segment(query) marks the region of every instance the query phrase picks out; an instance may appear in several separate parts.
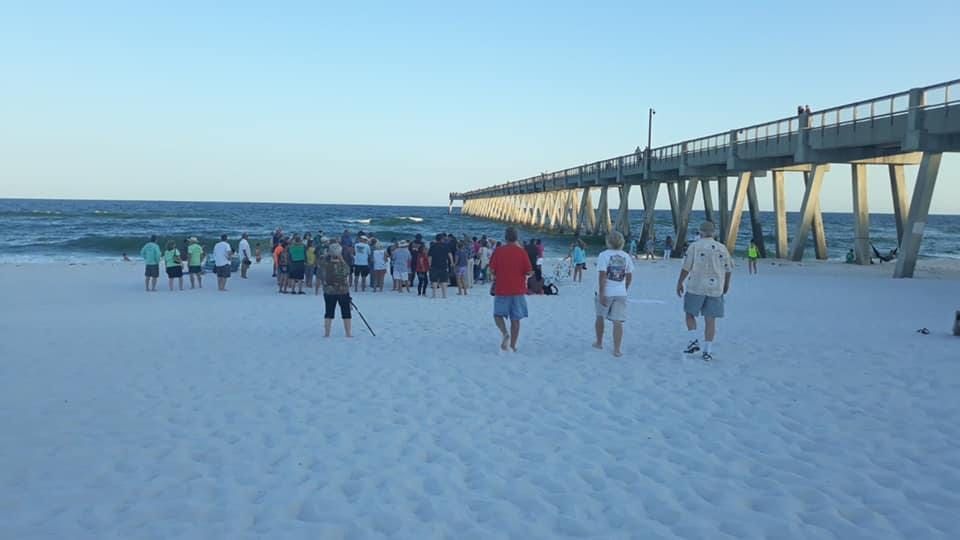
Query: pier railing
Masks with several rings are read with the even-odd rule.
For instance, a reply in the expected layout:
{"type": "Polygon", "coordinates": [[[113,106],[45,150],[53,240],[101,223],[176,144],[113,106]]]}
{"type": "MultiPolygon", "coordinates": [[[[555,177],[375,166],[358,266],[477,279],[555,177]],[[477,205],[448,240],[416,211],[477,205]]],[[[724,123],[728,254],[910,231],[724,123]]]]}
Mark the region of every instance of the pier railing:
{"type": "Polygon", "coordinates": [[[912,109],[922,110],[943,109],[948,114],[952,107],[960,104],[960,78],[921,88],[900,92],[744,127],[655,148],[626,154],[565,169],[463,193],[452,193],[450,197],[459,199],[497,190],[508,190],[539,182],[543,184],[562,182],[569,178],[595,175],[613,170],[649,170],[655,162],[729,152],[732,143],[740,150],[771,144],[792,144],[802,131],[826,133],[833,129],[838,133],[849,126],[855,130],[859,125],[868,128],[882,122],[893,124],[897,118],[909,115],[912,109]],[[911,106],[911,93],[917,103],[911,106]]]}

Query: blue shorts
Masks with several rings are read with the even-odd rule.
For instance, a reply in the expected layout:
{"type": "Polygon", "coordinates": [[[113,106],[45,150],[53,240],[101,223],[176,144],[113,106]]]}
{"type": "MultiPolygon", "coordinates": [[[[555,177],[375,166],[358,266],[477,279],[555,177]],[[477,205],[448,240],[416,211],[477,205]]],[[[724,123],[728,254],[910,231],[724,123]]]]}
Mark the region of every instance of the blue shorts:
{"type": "Polygon", "coordinates": [[[508,318],[511,320],[519,320],[527,317],[528,313],[525,295],[515,295],[511,296],[496,296],[494,300],[494,317],[508,318]]]}
{"type": "Polygon", "coordinates": [[[701,315],[706,318],[723,318],[724,314],[724,296],[716,297],[686,293],[684,297],[684,312],[692,316],[696,317],[701,315]]]}

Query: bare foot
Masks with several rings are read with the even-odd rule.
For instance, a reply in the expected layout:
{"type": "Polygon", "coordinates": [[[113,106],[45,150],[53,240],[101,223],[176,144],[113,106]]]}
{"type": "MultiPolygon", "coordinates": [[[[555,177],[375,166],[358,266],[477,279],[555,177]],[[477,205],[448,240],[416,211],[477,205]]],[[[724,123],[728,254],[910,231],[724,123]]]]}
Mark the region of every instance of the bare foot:
{"type": "Polygon", "coordinates": [[[620,351],[614,351],[613,354],[614,357],[618,357],[618,358],[623,356],[622,352],[620,351]]]}
{"type": "Polygon", "coordinates": [[[507,351],[509,347],[509,341],[510,339],[508,334],[504,333],[502,335],[502,340],[500,348],[504,351],[507,351]]]}
{"type": "Polygon", "coordinates": [[[603,349],[602,343],[594,342],[592,345],[593,348],[601,350],[603,349]]]}
{"type": "Polygon", "coordinates": [[[324,334],[323,337],[325,338],[329,338],[330,336],[330,334],[328,333],[326,334],[324,334]]]}
{"type": "Polygon", "coordinates": [[[518,348],[516,347],[511,347],[512,351],[512,352],[516,353],[518,352],[518,348]]]}

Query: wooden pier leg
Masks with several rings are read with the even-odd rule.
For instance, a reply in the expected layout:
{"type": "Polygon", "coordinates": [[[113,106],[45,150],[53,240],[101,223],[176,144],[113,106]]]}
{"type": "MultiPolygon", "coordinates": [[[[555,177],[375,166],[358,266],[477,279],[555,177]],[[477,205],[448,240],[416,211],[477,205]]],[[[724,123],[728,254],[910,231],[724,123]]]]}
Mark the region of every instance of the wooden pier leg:
{"type": "Polygon", "coordinates": [[[909,206],[907,198],[904,169],[904,165],[888,165],[888,169],[890,180],[893,203],[897,232],[898,245],[902,244],[903,238],[905,221],[909,212],[909,206]]]}
{"type": "Polygon", "coordinates": [[[704,206],[705,220],[714,223],[714,209],[712,193],[709,180],[705,178],[701,180],[701,189],[704,202],[704,206]]]}
{"type": "Polygon", "coordinates": [[[787,257],[788,245],[786,211],[786,198],[784,176],[784,171],[772,171],[773,181],[773,200],[775,215],[775,227],[776,247],[775,254],[778,259],[783,259],[787,257]]]}
{"type": "Polygon", "coordinates": [[[724,243],[732,257],[735,251],[743,209],[746,202],[748,188],[752,181],[752,172],[742,172],[739,176],[728,228],[724,243]]]}
{"type": "Polygon", "coordinates": [[[648,238],[655,235],[655,207],[658,196],[660,186],[660,182],[655,182],[642,186],[642,190],[644,203],[644,221],[640,239],[638,246],[645,246],[648,238]]]}
{"type": "Polygon", "coordinates": [[[870,264],[872,256],[870,241],[870,234],[869,215],[867,195],[867,170],[865,164],[851,164],[852,179],[854,223],[854,248],[856,263],[860,265],[866,265],[870,264]]]}
{"type": "Polygon", "coordinates": [[[751,180],[747,189],[749,212],[750,212],[751,226],[753,240],[756,244],[761,258],[766,258],[765,242],[760,213],[759,203],[756,191],[756,182],[751,180]]]}
{"type": "Polygon", "coordinates": [[[727,176],[718,177],[718,189],[719,219],[719,234],[718,238],[725,239],[730,223],[730,208],[729,201],[728,178],[727,176]]]}
{"type": "MultiPolygon", "coordinates": [[[[698,179],[690,179],[687,187],[684,191],[685,194],[683,207],[681,209],[679,224],[676,237],[674,239],[674,246],[678,247],[683,246],[686,242],[688,228],[690,219],[699,181],[698,179]]],[[[681,249],[676,249],[672,252],[676,256],[680,256],[681,249]]]]}
{"type": "Polygon", "coordinates": [[[919,168],[907,219],[894,273],[894,278],[908,278],[913,276],[923,236],[924,229],[928,218],[930,204],[932,200],[936,181],[942,157],[942,153],[924,153],[919,168]]]}
{"type": "Polygon", "coordinates": [[[790,258],[794,261],[802,261],[808,235],[815,224],[815,216],[819,214],[819,197],[822,186],[824,173],[828,167],[824,165],[815,165],[812,173],[804,173],[806,178],[805,182],[806,186],[800,214],[800,221],[790,249],[790,258]]]}

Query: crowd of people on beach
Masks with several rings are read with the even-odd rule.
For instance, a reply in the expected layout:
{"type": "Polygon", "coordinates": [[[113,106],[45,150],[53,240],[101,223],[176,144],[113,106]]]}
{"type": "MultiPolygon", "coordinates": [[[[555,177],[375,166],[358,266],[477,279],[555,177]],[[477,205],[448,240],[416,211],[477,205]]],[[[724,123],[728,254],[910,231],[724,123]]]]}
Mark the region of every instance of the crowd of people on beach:
{"type": "MultiPolygon", "coordinates": [[[[544,246],[538,238],[521,243],[516,230],[510,226],[501,241],[483,236],[479,238],[440,233],[429,243],[419,233],[409,240],[392,238],[388,243],[360,230],[355,236],[347,229],[337,237],[326,237],[323,231],[287,234],[279,227],[273,234],[271,252],[273,274],[279,294],[306,295],[310,289],[324,298],[324,337],[328,337],[338,308],[346,337],[352,337],[352,292],[384,292],[387,274],[391,275],[392,292],[410,293],[416,279],[417,296],[426,297],[428,288],[432,289],[431,298],[446,297],[447,287],[456,286],[458,295],[467,295],[475,283],[490,283],[490,293],[494,298],[493,316],[502,338],[500,349],[516,351],[520,330],[520,321],[528,316],[526,295],[556,293],[555,284],[546,285],[543,273],[544,246]]],[[[686,248],[676,291],[683,299],[687,326],[691,338],[684,352],[692,354],[702,351],[703,360],[711,360],[717,319],[724,316],[723,298],[729,289],[733,262],[725,246],[713,239],[714,225],[706,221],[699,227],[698,238],[686,248]],[[704,343],[698,341],[696,317],[705,319],[704,343]]],[[[606,322],[613,324],[613,356],[622,357],[623,324],[627,314],[627,291],[631,285],[637,251],[634,243],[628,246],[622,233],[612,231],[606,238],[606,249],[597,256],[597,286],[595,298],[595,348],[602,349],[606,322]]],[[[165,268],[171,292],[177,283],[183,291],[183,269],[186,265],[191,287],[202,288],[203,265],[208,256],[196,237],[187,238],[183,253],[171,239],[162,251],[155,235],[140,249],[145,265],[145,290],[155,292],[161,263],[165,268]]],[[[236,263],[244,280],[251,264],[262,262],[263,255],[258,242],[252,250],[246,233],[242,235],[235,253],[224,234],[211,253],[218,281],[218,290],[224,291],[236,263]]],[[[577,238],[567,258],[572,261],[574,282],[581,282],[587,268],[586,245],[577,238]]]]}

